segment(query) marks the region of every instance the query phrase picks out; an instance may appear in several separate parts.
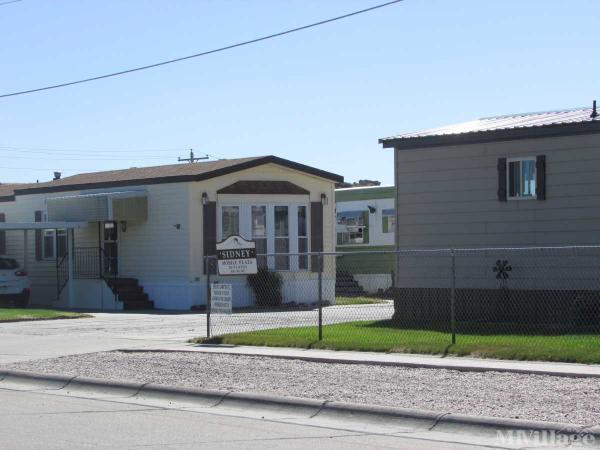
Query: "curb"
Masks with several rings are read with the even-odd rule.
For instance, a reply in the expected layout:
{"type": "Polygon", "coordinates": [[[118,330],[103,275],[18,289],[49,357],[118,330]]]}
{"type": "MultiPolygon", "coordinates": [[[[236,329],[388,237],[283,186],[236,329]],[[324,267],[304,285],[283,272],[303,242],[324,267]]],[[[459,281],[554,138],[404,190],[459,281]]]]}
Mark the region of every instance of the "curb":
{"type": "Polygon", "coordinates": [[[465,432],[469,434],[497,436],[500,430],[524,430],[528,432],[553,433],[557,435],[581,436],[585,435],[590,436],[596,441],[600,441],[600,426],[585,426],[566,423],[536,421],[460,414],[417,409],[339,402],[264,394],[178,387],[146,383],[124,382],[74,376],[50,375],[14,370],[0,370],[0,390],[6,382],[30,387],[23,391],[35,391],[56,390],[79,393],[92,393],[98,395],[100,399],[110,397],[133,399],[152,402],[157,401],[191,405],[195,407],[264,410],[282,412],[288,414],[301,414],[307,419],[319,417],[331,417],[348,421],[355,420],[380,424],[388,422],[393,426],[415,431],[465,432]]]}
{"type": "MultiPolygon", "coordinates": [[[[393,361],[374,361],[339,358],[332,358],[316,356],[298,355],[284,355],[253,353],[230,351],[219,351],[217,350],[207,351],[187,349],[160,349],[145,348],[141,349],[117,349],[112,351],[127,353],[194,353],[258,357],[291,360],[298,360],[310,362],[337,364],[357,364],[377,366],[452,370],[464,372],[491,372],[514,373],[528,375],[539,375],[572,378],[600,378],[600,373],[587,373],[533,369],[526,369],[514,367],[490,367],[463,365],[443,364],[434,364],[423,362],[393,361]]],[[[219,349],[219,345],[211,344],[206,347],[219,349]]]]}

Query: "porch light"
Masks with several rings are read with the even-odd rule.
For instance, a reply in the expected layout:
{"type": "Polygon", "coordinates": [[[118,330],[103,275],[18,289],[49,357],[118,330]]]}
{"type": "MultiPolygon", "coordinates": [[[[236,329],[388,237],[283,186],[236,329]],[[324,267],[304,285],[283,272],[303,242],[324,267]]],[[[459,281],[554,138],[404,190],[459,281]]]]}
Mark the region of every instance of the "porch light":
{"type": "Polygon", "coordinates": [[[322,193],[321,196],[321,201],[322,205],[327,205],[328,203],[328,199],[325,193],[322,193]]]}
{"type": "Polygon", "coordinates": [[[121,221],[120,224],[121,226],[120,227],[122,232],[126,232],[127,230],[127,225],[126,221],[121,221]]]}
{"type": "Polygon", "coordinates": [[[206,192],[203,192],[202,195],[202,203],[203,205],[207,205],[208,201],[208,196],[206,192]]]}

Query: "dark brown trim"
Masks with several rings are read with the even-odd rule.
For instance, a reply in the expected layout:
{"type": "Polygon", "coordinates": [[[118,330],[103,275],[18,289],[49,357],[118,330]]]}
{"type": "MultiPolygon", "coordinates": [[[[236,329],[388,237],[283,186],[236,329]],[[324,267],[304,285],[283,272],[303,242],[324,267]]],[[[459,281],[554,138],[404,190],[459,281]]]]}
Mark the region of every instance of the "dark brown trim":
{"type": "Polygon", "coordinates": [[[451,135],[414,137],[408,138],[383,138],[378,141],[385,148],[394,148],[400,150],[469,144],[495,142],[526,139],[571,136],[576,135],[600,133],[600,121],[570,124],[552,125],[534,127],[464,133],[451,135]]]}
{"type": "Polygon", "coordinates": [[[310,195],[309,191],[299,186],[288,181],[264,181],[260,180],[256,181],[248,180],[243,180],[234,183],[217,191],[218,194],[264,194],[287,195],[310,195]]]}
{"type": "MultiPolygon", "coordinates": [[[[216,202],[211,201],[203,205],[203,257],[216,255],[217,231],[217,213],[216,202]]],[[[212,272],[214,268],[212,260],[208,261],[209,267],[207,267],[207,261],[205,257],[204,262],[204,273],[205,275],[209,269],[212,272]]]]}
{"type": "MultiPolygon", "coordinates": [[[[35,257],[36,261],[42,260],[42,244],[43,246],[42,239],[42,230],[36,229],[35,232],[35,257]]],[[[36,210],[34,214],[34,218],[35,222],[42,222],[42,210],[36,210]]]]}
{"type": "MultiPolygon", "coordinates": [[[[0,231],[0,255],[2,255],[6,254],[7,250],[6,245],[6,232],[4,231],[0,231]]],[[[0,213],[0,222],[5,222],[6,218],[5,213],[0,213]]]]}
{"type": "Polygon", "coordinates": [[[202,181],[237,172],[243,170],[271,163],[329,180],[335,182],[343,182],[343,176],[338,175],[298,163],[274,156],[266,156],[231,166],[213,170],[202,174],[146,178],[128,180],[91,183],[69,184],[19,189],[15,189],[14,195],[22,195],[70,191],[88,189],[94,189],[108,187],[117,187],[162,184],[184,182],[202,181]]]}
{"type": "MultiPolygon", "coordinates": [[[[310,223],[310,252],[322,252],[324,249],[323,229],[324,225],[323,216],[323,206],[321,202],[311,202],[310,223]]],[[[316,256],[311,256],[311,271],[315,272],[319,272],[319,258],[316,256]]]]}

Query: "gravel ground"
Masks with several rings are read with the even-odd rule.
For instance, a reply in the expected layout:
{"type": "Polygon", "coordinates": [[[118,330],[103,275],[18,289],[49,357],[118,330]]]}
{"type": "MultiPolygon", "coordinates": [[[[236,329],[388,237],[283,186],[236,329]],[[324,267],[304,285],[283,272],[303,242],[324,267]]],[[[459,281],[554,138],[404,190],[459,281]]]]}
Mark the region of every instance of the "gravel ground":
{"type": "Polygon", "coordinates": [[[263,357],[195,353],[188,352],[168,353],[150,352],[146,353],[103,352],[13,364],[2,367],[46,373],[83,376],[225,390],[258,392],[341,401],[426,409],[480,415],[563,422],[585,425],[600,425],[600,382],[596,379],[584,379],[491,372],[482,373],[435,369],[421,369],[380,366],[319,363],[263,357]]]}

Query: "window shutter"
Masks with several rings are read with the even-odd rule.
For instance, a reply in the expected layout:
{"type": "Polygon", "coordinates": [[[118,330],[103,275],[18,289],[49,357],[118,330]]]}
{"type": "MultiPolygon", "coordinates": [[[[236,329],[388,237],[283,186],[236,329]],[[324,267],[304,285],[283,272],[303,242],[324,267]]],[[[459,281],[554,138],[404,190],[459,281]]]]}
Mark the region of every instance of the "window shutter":
{"type": "MultiPolygon", "coordinates": [[[[37,261],[38,261],[42,259],[42,230],[35,230],[35,257],[37,261]]],[[[42,222],[42,212],[43,211],[39,210],[35,212],[35,222],[42,222]]]]}
{"type": "Polygon", "coordinates": [[[538,155],[536,158],[536,194],[537,200],[546,200],[546,160],[545,155],[538,155]]]}
{"type": "Polygon", "coordinates": [[[499,158],[497,163],[498,177],[498,188],[497,195],[499,201],[503,202],[507,201],[507,158],[499,158]]]}
{"type": "Polygon", "coordinates": [[[389,222],[387,216],[383,215],[382,215],[382,232],[384,233],[388,233],[389,231],[389,222]]]}
{"type": "MultiPolygon", "coordinates": [[[[6,245],[6,232],[4,231],[0,231],[0,255],[5,255],[7,250],[6,245]]],[[[0,222],[5,222],[5,215],[4,213],[0,213],[0,222]]]]}
{"type": "MultiPolygon", "coordinates": [[[[310,228],[311,244],[310,252],[323,252],[323,206],[321,202],[311,202],[311,226],[310,228]]],[[[311,270],[314,272],[318,272],[319,268],[318,256],[311,256],[311,270]]]]}
{"type": "MultiPolygon", "coordinates": [[[[216,202],[208,202],[203,209],[203,248],[204,256],[212,256],[216,255],[217,227],[216,206],[216,202]]],[[[213,267],[211,263],[211,273],[216,273],[216,263],[213,267]]],[[[204,273],[207,274],[206,260],[204,260],[204,273]]]]}

